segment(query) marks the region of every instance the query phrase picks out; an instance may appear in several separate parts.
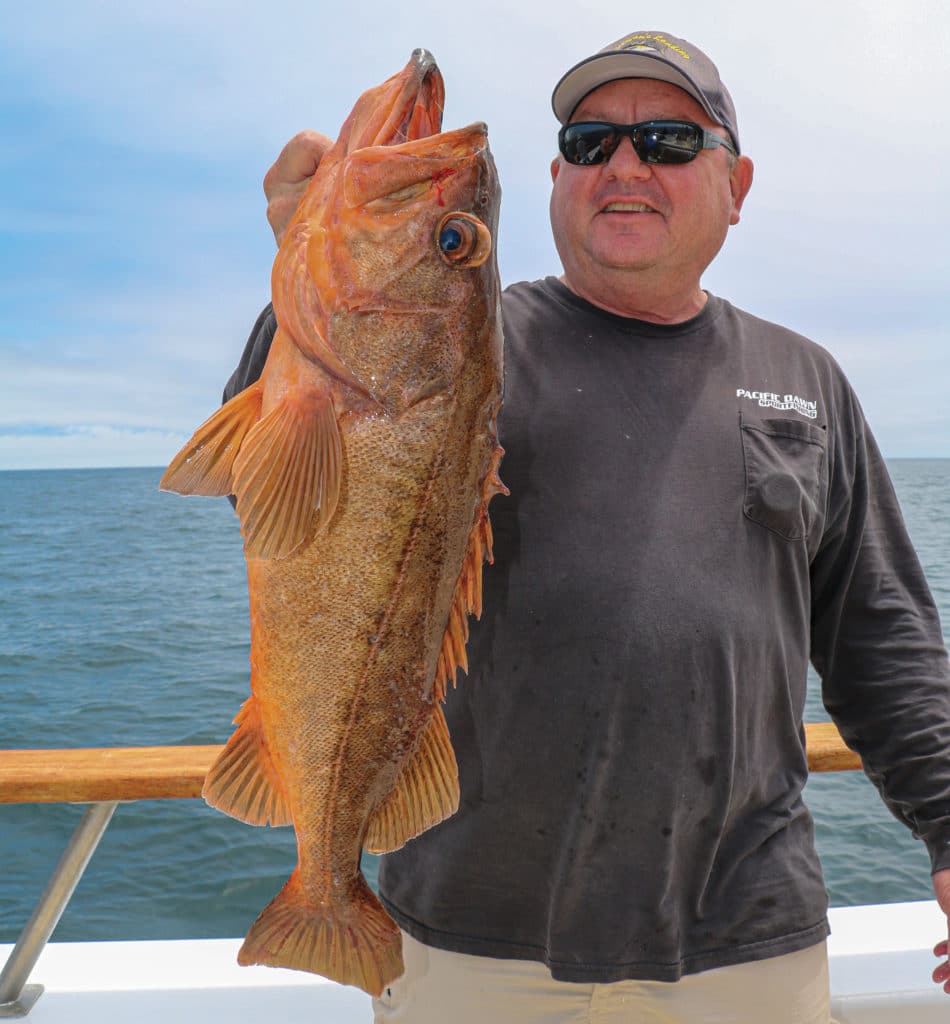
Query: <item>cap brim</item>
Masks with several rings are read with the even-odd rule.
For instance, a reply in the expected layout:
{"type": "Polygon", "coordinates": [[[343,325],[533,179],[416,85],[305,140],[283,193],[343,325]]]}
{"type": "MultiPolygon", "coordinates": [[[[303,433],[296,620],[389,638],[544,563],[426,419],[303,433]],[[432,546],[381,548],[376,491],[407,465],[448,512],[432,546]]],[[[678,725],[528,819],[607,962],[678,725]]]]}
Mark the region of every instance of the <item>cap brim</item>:
{"type": "Polygon", "coordinates": [[[596,55],[582,62],[567,72],[557,84],[552,95],[552,105],[556,118],[563,124],[567,123],[582,99],[593,90],[611,81],[627,78],[645,78],[663,81],[683,89],[697,101],[711,118],[719,124],[718,117],[700,91],[686,75],[660,56],[625,52],[616,52],[596,55]]]}

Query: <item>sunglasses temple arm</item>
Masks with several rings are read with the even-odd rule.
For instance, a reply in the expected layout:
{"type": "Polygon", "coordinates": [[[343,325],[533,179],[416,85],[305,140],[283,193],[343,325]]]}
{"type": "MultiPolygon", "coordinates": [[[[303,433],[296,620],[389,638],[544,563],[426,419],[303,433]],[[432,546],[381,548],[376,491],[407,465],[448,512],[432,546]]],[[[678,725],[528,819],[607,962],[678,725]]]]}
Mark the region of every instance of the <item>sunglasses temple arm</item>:
{"type": "Polygon", "coordinates": [[[734,156],[739,156],[733,144],[728,140],[704,128],[703,133],[703,148],[710,149],[720,147],[726,148],[734,156]]]}

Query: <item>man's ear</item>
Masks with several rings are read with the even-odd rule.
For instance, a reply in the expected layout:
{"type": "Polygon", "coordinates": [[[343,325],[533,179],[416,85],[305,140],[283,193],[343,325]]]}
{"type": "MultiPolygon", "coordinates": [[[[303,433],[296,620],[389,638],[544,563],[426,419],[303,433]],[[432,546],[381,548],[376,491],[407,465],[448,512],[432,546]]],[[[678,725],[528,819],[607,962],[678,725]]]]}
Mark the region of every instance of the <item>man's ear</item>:
{"type": "Polygon", "coordinates": [[[741,207],[752,185],[754,171],[754,164],[748,156],[738,156],[730,172],[730,189],[732,194],[733,206],[730,216],[730,226],[739,223],[741,207]]]}

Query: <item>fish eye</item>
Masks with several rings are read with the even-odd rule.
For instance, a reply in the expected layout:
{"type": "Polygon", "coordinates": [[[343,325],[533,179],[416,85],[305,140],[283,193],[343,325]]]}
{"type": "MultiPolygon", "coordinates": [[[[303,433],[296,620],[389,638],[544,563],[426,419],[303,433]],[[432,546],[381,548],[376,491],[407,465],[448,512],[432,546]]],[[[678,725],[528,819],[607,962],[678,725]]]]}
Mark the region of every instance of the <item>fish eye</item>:
{"type": "Polygon", "coordinates": [[[443,217],[437,227],[435,237],[442,258],[448,265],[459,268],[470,268],[479,266],[487,260],[491,252],[491,236],[488,228],[483,222],[469,214],[454,212],[443,217]]]}

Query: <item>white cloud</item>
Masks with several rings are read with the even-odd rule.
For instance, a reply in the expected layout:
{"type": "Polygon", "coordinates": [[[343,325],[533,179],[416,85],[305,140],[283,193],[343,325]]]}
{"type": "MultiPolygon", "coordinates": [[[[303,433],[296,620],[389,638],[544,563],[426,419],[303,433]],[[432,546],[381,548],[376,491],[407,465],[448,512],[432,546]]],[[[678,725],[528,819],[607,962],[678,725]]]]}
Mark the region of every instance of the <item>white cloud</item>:
{"type": "MultiPolygon", "coordinates": [[[[598,5],[597,18],[579,17],[576,3],[490,0],[457,12],[438,0],[410,0],[395,12],[389,0],[367,0],[357,13],[301,0],[239,9],[222,2],[167,4],[103,2],[78,5],[55,0],[40,7],[11,6],[0,45],[0,77],[45,115],[33,148],[19,136],[0,156],[0,236],[5,314],[0,341],[9,386],[0,424],[76,424],[113,430],[189,431],[208,414],[267,293],[273,246],[266,227],[260,177],[285,140],[303,126],[334,132],[360,91],[398,69],[416,45],[433,50],[447,80],[446,126],[486,120],[503,186],[499,265],[505,281],[559,272],[547,219],[548,165],[555,149],[549,90],[566,67],[633,28],[651,27],[692,38],[713,54],[737,101],[743,144],[756,160],[756,181],[739,224],[707,277],[709,287],[757,313],[811,334],[830,347],[873,335],[881,357],[856,367],[860,394],[871,408],[893,379],[887,356],[916,331],[911,357],[934,379],[948,369],[939,357],[950,329],[944,294],[950,268],[950,205],[942,183],[950,152],[943,107],[950,92],[950,13],[939,0],[896,5],[878,0],[807,1],[784,7],[741,0],[724,9],[694,0],[669,0],[653,25],[633,25],[629,5],[613,0],[598,5]]],[[[885,446],[915,445],[915,423],[884,414],[876,428],[885,446]]],[[[920,413],[919,444],[950,456],[950,445],[920,413]]],[[[102,452],[131,453],[146,435],[131,433],[102,442],[102,452]]],[[[59,440],[39,438],[36,457],[47,457],[59,440]]],[[[0,466],[19,456],[15,445],[0,448],[0,466]]],[[[69,441],[62,456],[78,457],[78,442],[69,441]]],[[[922,395],[906,405],[931,408],[922,395]]]]}
{"type": "Polygon", "coordinates": [[[35,434],[5,434],[0,427],[0,468],[8,470],[156,466],[165,466],[183,445],[189,435],[170,432],[129,430],[107,426],[75,426],[63,433],[35,434]]]}

